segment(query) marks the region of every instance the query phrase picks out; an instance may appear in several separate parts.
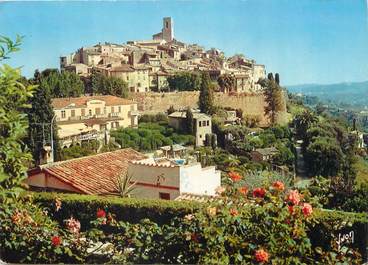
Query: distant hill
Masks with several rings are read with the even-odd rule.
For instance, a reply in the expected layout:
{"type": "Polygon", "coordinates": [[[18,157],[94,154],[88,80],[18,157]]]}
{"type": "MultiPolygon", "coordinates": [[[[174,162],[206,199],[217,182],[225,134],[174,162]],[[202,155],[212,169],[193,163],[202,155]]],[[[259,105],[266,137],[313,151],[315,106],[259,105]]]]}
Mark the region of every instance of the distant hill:
{"type": "Polygon", "coordinates": [[[368,81],[363,82],[343,83],[321,85],[323,84],[307,84],[299,85],[287,86],[287,89],[291,92],[296,93],[300,93],[312,96],[316,96],[323,100],[329,100],[333,101],[337,103],[345,103],[355,105],[368,106],[368,81]]]}

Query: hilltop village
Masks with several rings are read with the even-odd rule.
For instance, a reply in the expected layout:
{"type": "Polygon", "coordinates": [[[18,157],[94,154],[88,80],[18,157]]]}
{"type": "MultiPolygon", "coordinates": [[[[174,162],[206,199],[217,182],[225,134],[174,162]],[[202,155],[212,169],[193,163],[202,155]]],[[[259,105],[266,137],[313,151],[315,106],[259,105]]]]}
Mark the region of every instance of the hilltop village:
{"type": "Polygon", "coordinates": [[[229,57],[225,57],[224,53],[218,49],[213,48],[206,50],[202,47],[196,44],[187,44],[177,40],[174,37],[174,26],[172,18],[168,17],[163,19],[163,27],[161,32],[154,35],[152,40],[133,41],[129,41],[125,44],[100,43],[90,47],[83,47],[68,55],[60,57],[60,69],[70,71],[84,77],[88,77],[95,70],[107,76],[118,77],[126,81],[131,92],[166,91],[171,91],[167,79],[170,76],[182,72],[194,71],[207,72],[213,80],[217,80],[221,75],[227,74],[232,75],[235,79],[235,86],[229,88],[230,91],[224,92],[255,92],[261,90],[261,86],[256,82],[266,77],[265,66],[260,64],[256,64],[255,60],[246,58],[242,55],[236,55],[229,57]]]}

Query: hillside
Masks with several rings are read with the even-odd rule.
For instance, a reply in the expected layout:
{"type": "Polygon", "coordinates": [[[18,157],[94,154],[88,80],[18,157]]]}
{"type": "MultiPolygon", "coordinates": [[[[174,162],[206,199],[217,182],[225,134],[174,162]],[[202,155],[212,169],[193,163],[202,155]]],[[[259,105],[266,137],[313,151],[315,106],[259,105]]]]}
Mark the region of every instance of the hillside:
{"type": "Polygon", "coordinates": [[[301,93],[312,96],[316,96],[323,100],[329,100],[333,101],[337,103],[348,103],[348,104],[364,106],[368,105],[368,81],[363,82],[346,83],[328,84],[325,85],[321,84],[307,84],[299,85],[287,86],[287,88],[290,92],[297,93],[301,93]]]}

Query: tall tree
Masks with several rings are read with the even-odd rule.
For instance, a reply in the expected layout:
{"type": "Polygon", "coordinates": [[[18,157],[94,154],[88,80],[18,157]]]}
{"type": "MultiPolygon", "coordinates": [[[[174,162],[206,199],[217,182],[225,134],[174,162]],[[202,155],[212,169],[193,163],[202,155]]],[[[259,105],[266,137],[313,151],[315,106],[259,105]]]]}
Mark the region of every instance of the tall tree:
{"type": "Polygon", "coordinates": [[[278,84],[276,85],[280,85],[280,80],[279,73],[276,73],[275,76],[275,82],[278,84]]]}
{"type": "Polygon", "coordinates": [[[194,133],[194,121],[193,114],[190,108],[188,107],[186,111],[186,117],[185,121],[186,129],[187,133],[192,134],[194,133]]]}
{"type": "MultiPolygon", "coordinates": [[[[20,192],[23,185],[23,182],[26,177],[27,164],[31,158],[23,141],[24,136],[28,127],[27,120],[23,112],[27,105],[28,98],[33,94],[34,86],[25,85],[21,82],[21,78],[19,69],[15,69],[3,63],[0,67],[0,204],[2,205],[12,201],[20,192]]],[[[21,43],[21,37],[17,37],[15,42],[6,37],[0,36],[0,62],[7,59],[9,54],[18,50],[21,43]]]]}
{"type": "Polygon", "coordinates": [[[213,113],[214,109],[214,97],[213,90],[211,84],[211,80],[208,73],[204,72],[202,75],[201,88],[199,98],[199,105],[201,112],[211,115],[213,113]]]}
{"type": "Polygon", "coordinates": [[[281,110],[282,112],[283,104],[283,92],[281,88],[275,81],[272,74],[269,74],[269,78],[267,79],[262,80],[259,82],[263,88],[263,92],[265,99],[266,105],[264,109],[265,114],[269,117],[271,125],[275,124],[277,119],[277,115],[281,110]]]}
{"type": "Polygon", "coordinates": [[[51,130],[53,130],[53,145],[54,160],[57,160],[56,154],[60,153],[59,152],[59,147],[57,143],[57,127],[55,123],[51,124],[54,114],[53,108],[52,108],[50,92],[48,88],[44,88],[41,81],[41,85],[39,85],[34,95],[29,102],[32,107],[26,110],[30,126],[28,130],[28,134],[27,143],[32,153],[35,164],[39,165],[43,150],[46,145],[51,145],[51,130]]]}

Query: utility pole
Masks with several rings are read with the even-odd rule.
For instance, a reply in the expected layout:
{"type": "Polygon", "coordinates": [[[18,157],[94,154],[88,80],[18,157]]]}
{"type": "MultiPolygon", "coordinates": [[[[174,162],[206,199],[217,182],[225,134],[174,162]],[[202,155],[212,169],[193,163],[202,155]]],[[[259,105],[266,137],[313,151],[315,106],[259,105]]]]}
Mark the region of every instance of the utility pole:
{"type": "Polygon", "coordinates": [[[53,124],[55,117],[56,119],[56,114],[55,114],[52,119],[51,122],[51,150],[52,162],[54,162],[54,146],[53,131],[53,124]]]}

